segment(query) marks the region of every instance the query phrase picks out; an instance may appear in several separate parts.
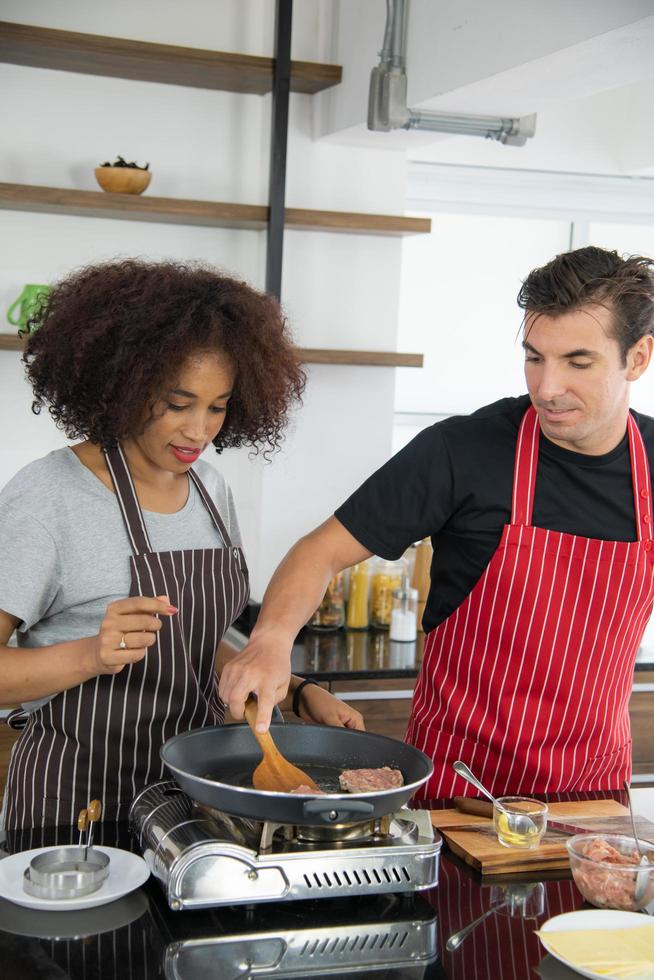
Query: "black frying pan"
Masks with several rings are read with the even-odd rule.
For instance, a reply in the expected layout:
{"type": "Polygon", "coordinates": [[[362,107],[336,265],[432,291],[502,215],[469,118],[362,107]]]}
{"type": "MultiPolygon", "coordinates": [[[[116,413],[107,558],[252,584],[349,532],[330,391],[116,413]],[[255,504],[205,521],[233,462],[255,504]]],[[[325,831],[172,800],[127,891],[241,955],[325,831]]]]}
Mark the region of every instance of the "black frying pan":
{"type": "Polygon", "coordinates": [[[260,821],[266,820],[302,826],[320,825],[324,823],[353,823],[381,817],[401,807],[430,776],[433,769],[432,761],[418,749],[386,736],[327,726],[272,724],[270,730],[279,751],[292,763],[307,772],[328,795],[318,797],[254,790],[251,775],[263,756],[248,725],[231,725],[198,729],[178,734],[167,741],[160,750],[161,758],[181,788],[194,800],[222,811],[260,821]],[[404,776],[404,785],[394,789],[356,795],[341,792],[337,778],[344,769],[384,767],[398,768],[404,776]]]}

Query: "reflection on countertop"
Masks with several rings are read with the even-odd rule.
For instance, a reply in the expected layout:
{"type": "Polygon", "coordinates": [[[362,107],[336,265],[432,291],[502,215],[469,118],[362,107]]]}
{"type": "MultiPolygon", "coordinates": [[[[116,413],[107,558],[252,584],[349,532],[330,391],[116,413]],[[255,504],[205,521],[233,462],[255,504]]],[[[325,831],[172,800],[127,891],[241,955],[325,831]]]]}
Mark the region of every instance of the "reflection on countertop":
{"type": "Polygon", "coordinates": [[[388,631],[349,631],[341,629],[333,632],[314,632],[307,629],[299,637],[293,647],[291,661],[293,673],[321,680],[416,677],[422,659],[424,634],[419,633],[415,642],[400,642],[390,640],[388,631]]]}

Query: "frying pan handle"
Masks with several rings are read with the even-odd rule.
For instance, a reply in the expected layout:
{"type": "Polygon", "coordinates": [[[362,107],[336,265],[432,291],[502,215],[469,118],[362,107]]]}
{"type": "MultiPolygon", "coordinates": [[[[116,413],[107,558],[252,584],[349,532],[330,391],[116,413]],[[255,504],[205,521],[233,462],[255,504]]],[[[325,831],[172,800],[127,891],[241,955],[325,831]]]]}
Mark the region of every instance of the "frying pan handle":
{"type": "Polygon", "coordinates": [[[369,802],[353,800],[336,804],[318,799],[305,801],[302,808],[304,817],[320,817],[325,823],[340,823],[362,821],[372,816],[374,812],[374,806],[369,802]]]}

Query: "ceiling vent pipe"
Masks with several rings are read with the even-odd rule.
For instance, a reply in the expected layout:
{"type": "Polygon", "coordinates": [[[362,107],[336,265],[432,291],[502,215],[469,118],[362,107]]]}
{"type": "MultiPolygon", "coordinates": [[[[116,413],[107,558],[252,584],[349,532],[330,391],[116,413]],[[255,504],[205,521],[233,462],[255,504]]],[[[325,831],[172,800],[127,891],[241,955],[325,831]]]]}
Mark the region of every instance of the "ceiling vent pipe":
{"type": "Polygon", "coordinates": [[[372,69],[370,81],[367,124],[369,130],[387,132],[398,129],[430,131],[462,135],[482,136],[509,145],[522,146],[535,132],[536,115],[517,118],[412,110],[407,107],[407,84],[405,50],[408,0],[386,0],[387,14],[383,46],[380,56],[380,63],[372,69]]]}

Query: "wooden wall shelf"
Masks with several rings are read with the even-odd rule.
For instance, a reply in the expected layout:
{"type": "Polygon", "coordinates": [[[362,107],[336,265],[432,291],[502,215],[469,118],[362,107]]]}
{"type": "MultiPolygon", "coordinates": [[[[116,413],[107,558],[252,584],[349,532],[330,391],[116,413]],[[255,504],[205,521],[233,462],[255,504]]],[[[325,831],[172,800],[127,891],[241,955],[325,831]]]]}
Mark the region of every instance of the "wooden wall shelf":
{"type": "MultiPolygon", "coordinates": [[[[0,182],[0,209],[16,210],[163,223],[258,230],[267,228],[268,209],[267,205],[250,205],[149,196],[130,195],[0,182]]],[[[331,231],[383,235],[397,235],[430,233],[431,219],[361,213],[336,212],[288,208],[285,212],[286,227],[290,229],[331,231]]]]}
{"type": "Polygon", "coordinates": [[[23,339],[13,334],[0,333],[0,350],[15,351],[23,351],[24,342],[23,339]]]}
{"type": "MultiPolygon", "coordinates": [[[[423,367],[423,355],[411,353],[319,349],[297,348],[298,359],[301,363],[312,364],[328,364],[395,367],[423,367]]],[[[0,350],[22,352],[24,345],[24,340],[14,334],[0,333],[0,350]]]]}
{"type": "MultiPolygon", "coordinates": [[[[0,21],[0,61],[26,66],[160,83],[261,95],[272,91],[273,59],[269,58],[147,42],[45,28],[9,22],[0,21]]],[[[291,62],[291,91],[312,95],[341,82],[341,66],[307,62],[291,62]]]]}
{"type": "Polygon", "coordinates": [[[298,358],[302,363],[313,364],[327,364],[373,366],[396,367],[423,367],[423,355],[412,353],[325,349],[313,349],[297,348],[298,358]]]}

